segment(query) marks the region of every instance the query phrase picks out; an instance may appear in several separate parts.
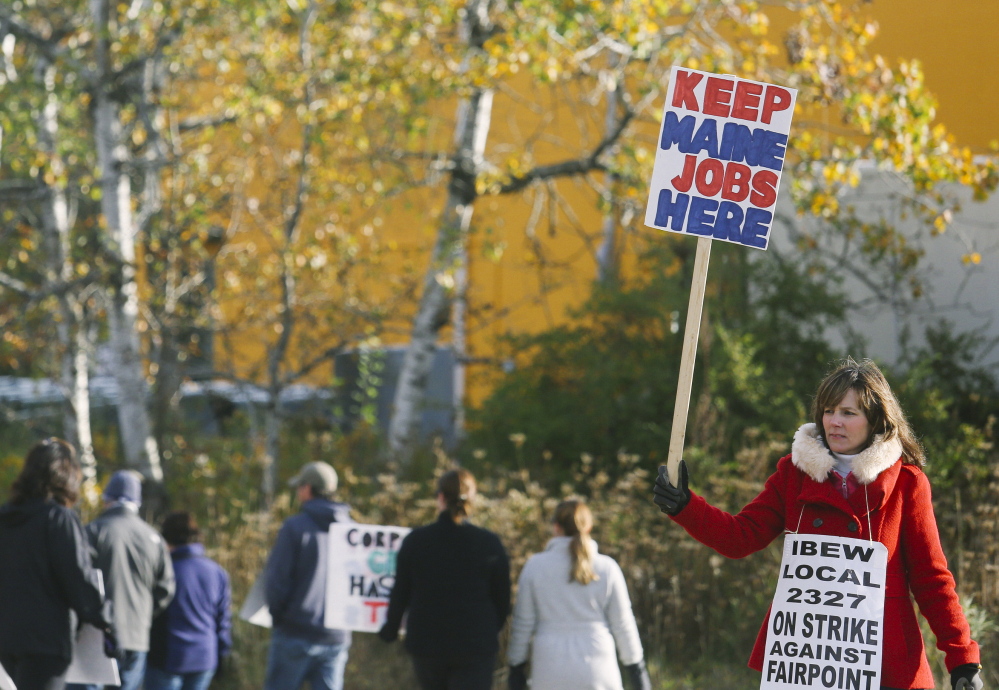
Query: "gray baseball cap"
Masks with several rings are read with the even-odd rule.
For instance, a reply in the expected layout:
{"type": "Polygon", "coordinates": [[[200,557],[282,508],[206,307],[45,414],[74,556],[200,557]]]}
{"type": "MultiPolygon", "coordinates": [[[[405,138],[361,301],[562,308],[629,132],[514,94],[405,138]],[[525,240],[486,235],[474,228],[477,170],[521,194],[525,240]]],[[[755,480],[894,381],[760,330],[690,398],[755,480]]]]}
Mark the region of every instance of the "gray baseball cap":
{"type": "Polygon", "coordinates": [[[331,493],[336,490],[338,483],[338,477],[334,468],[326,462],[312,462],[307,464],[293,477],[289,481],[289,486],[297,488],[306,484],[319,493],[331,493]]]}

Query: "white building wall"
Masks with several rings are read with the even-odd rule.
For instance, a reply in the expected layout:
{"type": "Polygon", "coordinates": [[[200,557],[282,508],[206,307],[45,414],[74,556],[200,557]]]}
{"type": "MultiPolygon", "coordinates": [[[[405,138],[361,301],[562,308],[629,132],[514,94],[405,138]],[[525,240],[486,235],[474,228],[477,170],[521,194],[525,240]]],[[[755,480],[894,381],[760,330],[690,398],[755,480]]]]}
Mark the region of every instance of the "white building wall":
{"type": "MultiPolygon", "coordinates": [[[[983,339],[978,362],[999,369],[999,193],[983,202],[973,200],[971,189],[957,184],[942,187],[944,194],[959,200],[961,207],[944,233],[933,234],[931,228],[919,222],[904,201],[910,190],[892,173],[868,169],[857,188],[845,190],[840,196],[841,206],[855,206],[859,218],[867,222],[885,221],[896,225],[908,245],[925,251],[913,274],[925,291],[916,299],[907,278],[896,279],[893,265],[886,263],[872,268],[854,259],[860,240],[844,241],[839,233],[832,233],[814,218],[794,214],[785,187],[777,210],[792,220],[790,224],[774,223],[770,250],[788,254],[803,233],[818,237],[820,249],[808,252],[813,259],[820,253],[825,263],[843,278],[843,289],[855,304],[850,317],[850,327],[865,337],[868,351],[856,354],[894,363],[902,356],[904,333],[911,334],[910,345],[921,346],[927,328],[948,321],[957,333],[977,332],[983,339]]],[[[829,333],[830,340],[839,346],[848,341],[846,333],[829,333]]]]}

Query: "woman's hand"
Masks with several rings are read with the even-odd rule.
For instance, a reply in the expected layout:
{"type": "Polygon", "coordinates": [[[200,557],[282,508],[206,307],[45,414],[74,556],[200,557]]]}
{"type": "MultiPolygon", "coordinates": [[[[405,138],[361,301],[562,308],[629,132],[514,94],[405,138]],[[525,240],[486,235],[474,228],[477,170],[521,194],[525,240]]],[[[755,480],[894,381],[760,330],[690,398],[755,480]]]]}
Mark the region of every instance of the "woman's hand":
{"type": "Polygon", "coordinates": [[[510,666],[508,670],[508,690],[525,690],[527,686],[526,662],[515,666],[510,666]]]}
{"type": "Polygon", "coordinates": [[[688,474],[685,461],[681,460],[679,467],[679,481],[677,486],[673,486],[669,480],[667,466],[661,464],[654,488],[654,501],[660,508],[661,512],[674,516],[678,515],[688,503],[691,497],[688,487],[688,474]]]}
{"type": "Polygon", "coordinates": [[[395,642],[398,638],[398,628],[394,629],[386,622],[378,632],[377,634],[380,639],[387,643],[395,642]]]}
{"type": "Polygon", "coordinates": [[[951,678],[952,690],[982,690],[984,684],[980,673],[981,668],[980,664],[964,664],[954,668],[951,672],[951,678]]]}
{"type": "Polygon", "coordinates": [[[628,680],[628,684],[631,690],[652,690],[651,681],[644,660],[624,667],[628,680]]]}

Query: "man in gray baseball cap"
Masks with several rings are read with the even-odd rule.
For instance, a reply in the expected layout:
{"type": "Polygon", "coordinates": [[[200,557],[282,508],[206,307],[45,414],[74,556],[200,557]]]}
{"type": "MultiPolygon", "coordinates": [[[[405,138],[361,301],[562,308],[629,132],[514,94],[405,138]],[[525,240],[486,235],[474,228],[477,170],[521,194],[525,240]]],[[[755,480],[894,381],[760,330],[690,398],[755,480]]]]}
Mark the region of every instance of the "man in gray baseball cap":
{"type": "Polygon", "coordinates": [[[273,621],[273,629],[264,686],[265,690],[298,690],[308,678],[313,690],[342,690],[344,670],[351,641],[350,631],[329,629],[324,626],[329,524],[336,522],[351,522],[349,505],[332,500],[338,484],[337,472],[326,462],[309,462],[289,481],[301,505],[301,511],[283,524],[266,566],[266,599],[273,621]]]}

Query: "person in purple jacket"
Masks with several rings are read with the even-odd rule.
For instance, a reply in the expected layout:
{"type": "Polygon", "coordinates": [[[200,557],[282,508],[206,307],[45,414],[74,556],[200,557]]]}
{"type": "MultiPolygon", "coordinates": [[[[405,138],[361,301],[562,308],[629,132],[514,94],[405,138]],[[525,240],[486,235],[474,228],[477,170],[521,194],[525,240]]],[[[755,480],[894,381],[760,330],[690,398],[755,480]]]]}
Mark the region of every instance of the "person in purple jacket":
{"type": "Polygon", "coordinates": [[[199,541],[200,531],[194,518],[188,512],[173,512],[165,518],[161,531],[169,547],[176,580],[176,595],[166,610],[153,621],[145,681],[145,690],[206,690],[219,666],[231,650],[230,589],[229,577],[221,566],[205,556],[204,547],[199,541]]]}

